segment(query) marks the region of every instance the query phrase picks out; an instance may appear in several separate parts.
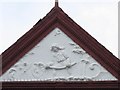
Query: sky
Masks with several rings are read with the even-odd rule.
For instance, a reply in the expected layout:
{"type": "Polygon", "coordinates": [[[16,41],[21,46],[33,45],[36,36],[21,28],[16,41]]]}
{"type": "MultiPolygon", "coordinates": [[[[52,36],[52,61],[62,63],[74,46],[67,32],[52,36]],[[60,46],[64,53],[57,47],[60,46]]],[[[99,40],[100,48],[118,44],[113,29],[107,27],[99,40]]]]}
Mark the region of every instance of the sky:
{"type": "MultiPolygon", "coordinates": [[[[117,57],[118,57],[118,1],[120,0],[59,0],[59,5],[73,20],[83,28],[90,34],[99,42],[104,46],[117,57]]],[[[15,42],[24,34],[32,28],[38,20],[42,19],[54,6],[54,4],[55,0],[0,0],[0,53],[2,53],[3,52],[15,42]]]]}

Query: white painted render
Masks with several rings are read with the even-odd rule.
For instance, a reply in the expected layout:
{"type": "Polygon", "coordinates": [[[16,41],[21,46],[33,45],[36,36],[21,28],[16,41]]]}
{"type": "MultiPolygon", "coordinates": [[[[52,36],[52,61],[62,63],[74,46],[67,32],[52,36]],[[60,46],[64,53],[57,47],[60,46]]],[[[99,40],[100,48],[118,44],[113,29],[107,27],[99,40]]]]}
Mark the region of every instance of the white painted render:
{"type": "Polygon", "coordinates": [[[91,81],[112,80],[117,80],[116,78],[103,67],[93,58],[85,51],[72,40],[63,32],[58,28],[57,28],[54,30],[49,34],[40,42],[31,50],[24,56],[4,74],[0,77],[0,81],[86,81],[93,80],[91,81]]]}

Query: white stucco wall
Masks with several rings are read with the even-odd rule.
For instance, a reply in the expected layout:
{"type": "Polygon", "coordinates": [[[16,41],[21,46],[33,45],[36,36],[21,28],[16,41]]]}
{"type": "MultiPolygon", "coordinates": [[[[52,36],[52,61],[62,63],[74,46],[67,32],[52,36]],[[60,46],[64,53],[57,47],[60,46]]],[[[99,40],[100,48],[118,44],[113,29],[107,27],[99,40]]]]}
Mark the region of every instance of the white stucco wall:
{"type": "Polygon", "coordinates": [[[48,35],[39,43],[30,51],[24,56],[13,66],[3,75],[0,78],[1,81],[43,81],[86,81],[91,80],[95,81],[108,80],[118,80],[104,68],[98,63],[97,63],[95,59],[94,59],[86,52],[79,46],[75,43],[66,35],[59,29],[57,28],[54,30],[48,35]]]}

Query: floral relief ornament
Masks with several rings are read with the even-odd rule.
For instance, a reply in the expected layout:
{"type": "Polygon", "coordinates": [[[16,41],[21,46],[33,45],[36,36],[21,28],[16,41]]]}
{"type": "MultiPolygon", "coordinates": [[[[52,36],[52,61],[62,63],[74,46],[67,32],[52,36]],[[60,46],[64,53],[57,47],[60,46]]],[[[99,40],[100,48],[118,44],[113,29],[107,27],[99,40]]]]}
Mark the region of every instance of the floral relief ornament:
{"type": "MultiPolygon", "coordinates": [[[[43,75],[46,70],[53,70],[54,74],[53,72],[54,77],[56,75],[56,71],[61,70],[66,70],[69,76],[73,75],[72,74],[69,70],[70,69],[77,64],[81,62],[74,62],[70,60],[69,56],[68,56],[64,53],[65,49],[65,47],[62,47],[56,44],[53,44],[50,49],[51,53],[52,51],[53,57],[56,59],[52,62],[47,64],[45,64],[41,62],[37,63],[39,62],[37,62],[33,64],[30,65],[24,62],[21,63],[23,64],[20,64],[14,65],[14,68],[11,68],[9,72],[8,78],[9,80],[13,80],[17,77],[17,73],[20,71],[23,74],[25,74],[27,71],[32,69],[32,75],[34,78],[38,78],[42,75],[43,75]],[[33,68],[31,68],[31,65],[32,65],[33,68]]],[[[91,80],[99,76],[102,72],[100,66],[96,63],[91,63],[89,62],[91,61],[87,60],[84,59],[80,61],[85,64],[82,65],[84,65],[83,72],[83,78],[72,77],[67,79],[68,80],[91,80]],[[96,67],[99,68],[99,69],[96,74],[91,77],[88,77],[87,74],[86,69],[89,69],[90,71],[94,71],[96,67]],[[88,66],[90,68],[85,68],[88,66]]],[[[74,43],[70,43],[70,45],[74,47],[73,51],[71,51],[75,53],[73,54],[80,54],[84,55],[85,54],[86,56],[86,52],[77,45],[74,43]]],[[[66,80],[66,78],[62,79],[64,78],[58,78],[55,80],[66,80]]],[[[89,56],[88,54],[87,56],[89,56]]]]}

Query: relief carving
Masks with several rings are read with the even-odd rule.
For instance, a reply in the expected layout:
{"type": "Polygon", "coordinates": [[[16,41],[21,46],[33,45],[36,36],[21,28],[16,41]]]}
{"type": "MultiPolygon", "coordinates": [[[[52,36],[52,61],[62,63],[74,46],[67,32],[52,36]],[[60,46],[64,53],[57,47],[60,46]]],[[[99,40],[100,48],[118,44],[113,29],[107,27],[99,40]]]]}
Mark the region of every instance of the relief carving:
{"type": "Polygon", "coordinates": [[[56,62],[53,62],[56,64],[49,67],[53,69],[54,68],[56,70],[60,70],[68,68],[70,68],[76,64],[78,63],[74,62],[71,62],[70,58],[64,53],[65,49],[66,48],[61,48],[60,46],[56,45],[52,45],[51,50],[53,52],[53,56],[56,60],[56,62]],[[57,65],[58,65],[58,66],[57,67],[57,65]]]}
{"type": "Polygon", "coordinates": [[[14,80],[15,79],[15,75],[16,71],[13,67],[12,69],[10,69],[9,73],[8,80],[14,80]]]}
{"type": "MultiPolygon", "coordinates": [[[[100,65],[96,63],[92,63],[89,61],[92,57],[88,55],[85,51],[76,44],[74,42],[68,43],[74,48],[71,51],[71,53],[77,55],[75,54],[81,55],[85,58],[80,58],[80,61],[79,62],[75,62],[74,60],[72,61],[70,57],[70,56],[65,53],[66,52],[66,48],[62,46],[60,46],[57,44],[51,45],[50,49],[52,56],[55,59],[47,63],[40,62],[36,62],[31,64],[25,63],[27,62],[22,62],[18,64],[14,65],[14,67],[9,70],[8,75],[8,80],[16,80],[17,74],[18,72],[22,74],[26,74],[30,69],[31,74],[33,77],[33,78],[37,80],[38,79],[42,76],[44,75],[44,73],[50,70],[52,71],[53,77],[55,77],[57,72],[64,70],[68,73],[69,77],[67,78],[63,77],[51,78],[42,80],[44,79],[39,80],[42,81],[92,81],[92,80],[97,78],[101,73],[103,73],[102,69],[101,71],[101,67],[100,65]],[[70,70],[75,66],[79,64],[80,65],[84,65],[83,66],[82,70],[83,68],[82,76],[78,77],[76,77],[72,76],[72,72],[68,70],[70,70]],[[94,72],[95,73],[91,76],[88,75],[87,71],[92,72],[90,73],[94,72]]],[[[24,56],[27,57],[29,55],[35,55],[34,51],[29,53],[24,56]]],[[[62,33],[58,31],[60,30],[56,31],[56,32],[55,36],[60,34],[62,33]]]]}
{"type": "Polygon", "coordinates": [[[56,32],[54,36],[60,35],[61,33],[61,31],[60,30],[56,30],[56,32]]]}
{"type": "Polygon", "coordinates": [[[39,62],[40,63],[34,63],[33,67],[32,71],[33,69],[32,74],[34,78],[39,78],[42,74],[43,76],[44,70],[45,72],[45,67],[43,63],[39,62]]]}
{"type": "Polygon", "coordinates": [[[73,53],[78,54],[84,55],[86,53],[83,49],[79,47],[80,46],[73,42],[68,43],[75,48],[72,50],[73,53]]]}

